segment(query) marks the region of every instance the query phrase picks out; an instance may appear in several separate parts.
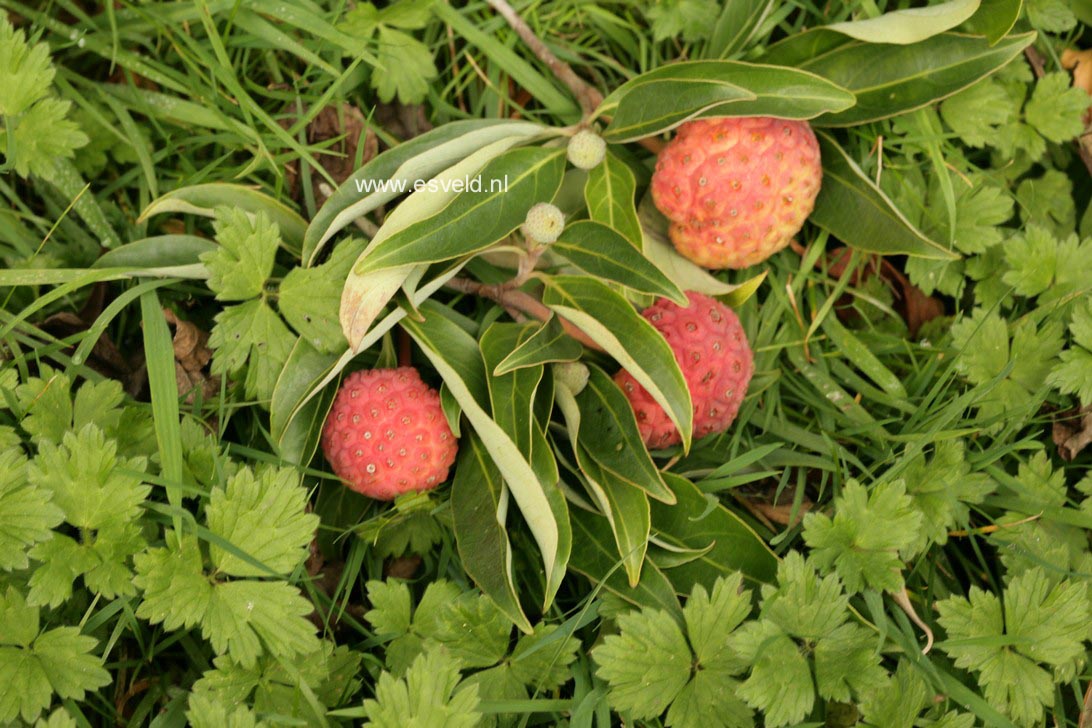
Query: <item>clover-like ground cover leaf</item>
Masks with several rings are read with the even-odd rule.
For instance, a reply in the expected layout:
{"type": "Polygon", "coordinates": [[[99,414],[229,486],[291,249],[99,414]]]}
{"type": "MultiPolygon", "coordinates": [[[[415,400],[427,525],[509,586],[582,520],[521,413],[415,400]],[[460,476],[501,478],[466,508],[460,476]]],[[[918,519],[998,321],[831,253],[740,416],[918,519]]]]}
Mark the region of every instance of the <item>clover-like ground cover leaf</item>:
{"type": "Polygon", "coordinates": [[[368,720],[364,725],[379,728],[402,728],[408,724],[422,728],[472,728],[478,725],[481,717],[477,710],[479,700],[476,686],[456,691],[460,678],[460,662],[448,655],[443,647],[435,646],[417,657],[409,667],[403,678],[397,678],[387,671],[380,675],[375,688],[375,698],[364,700],[364,710],[368,720]]]}
{"type": "Polygon", "coordinates": [[[987,701],[1020,724],[1036,724],[1042,720],[1044,709],[1054,704],[1054,679],[1051,670],[1060,678],[1072,673],[1075,663],[1082,657],[1089,616],[1089,599],[1085,585],[1067,580],[1058,581],[1036,566],[1008,581],[1003,613],[1001,599],[973,585],[967,597],[955,596],[938,602],[939,622],[947,632],[947,639],[937,646],[955,660],[955,665],[977,673],[987,701]]]}
{"type": "Polygon", "coordinates": [[[78,628],[66,626],[40,631],[39,608],[27,605],[23,595],[12,586],[0,595],[0,686],[0,722],[7,724],[21,720],[32,723],[51,703],[55,695],[63,699],[82,700],[87,692],[111,683],[112,677],[102,666],[102,660],[91,652],[99,642],[92,637],[81,634],[78,628]]]}
{"type": "Polygon", "coordinates": [[[837,572],[850,592],[858,592],[868,588],[884,591],[899,591],[903,586],[902,565],[898,552],[916,542],[923,515],[914,508],[901,480],[876,484],[869,490],[855,480],[849,480],[835,502],[834,517],[812,511],[804,517],[804,540],[812,549],[811,556],[820,568],[837,572]]]}

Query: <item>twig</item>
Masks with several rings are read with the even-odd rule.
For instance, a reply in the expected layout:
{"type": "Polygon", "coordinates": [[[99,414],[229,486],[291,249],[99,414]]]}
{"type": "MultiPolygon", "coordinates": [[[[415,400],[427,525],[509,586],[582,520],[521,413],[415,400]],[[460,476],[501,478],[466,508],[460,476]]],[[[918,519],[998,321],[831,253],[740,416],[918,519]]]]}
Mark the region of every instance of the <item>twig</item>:
{"type": "MultiPolygon", "coordinates": [[[[1041,53],[1032,46],[1028,46],[1025,50],[1025,55],[1033,69],[1037,79],[1041,79],[1045,73],[1045,60],[1041,53]]],[[[1082,143],[1082,137],[1092,134],[1092,130],[1086,127],[1084,134],[1077,138],[1076,142],[1079,155],[1091,175],[1092,173],[1092,143],[1082,143]]]]}
{"type": "MultiPolygon", "coordinates": [[[[555,76],[570,89],[577,99],[586,120],[602,102],[604,97],[600,91],[580,78],[569,65],[555,56],[505,0],[486,0],[511,26],[539,60],[548,66],[555,76]]],[[[655,137],[647,137],[636,141],[637,143],[654,154],[659,154],[665,146],[663,141],[655,137]]]]}
{"type": "Polygon", "coordinates": [[[920,617],[916,612],[910,600],[907,590],[903,587],[899,592],[890,592],[894,600],[903,610],[914,624],[918,626],[926,635],[926,643],[922,650],[922,655],[928,654],[931,650],[934,643],[934,635],[931,629],[920,617]]]}
{"type": "MultiPolygon", "coordinates": [[[[449,289],[490,299],[510,310],[515,309],[543,322],[549,321],[553,313],[547,306],[533,296],[523,291],[507,287],[505,284],[493,285],[484,284],[467,278],[454,277],[444,285],[449,289]]],[[[568,321],[557,316],[565,332],[585,346],[596,351],[603,351],[602,347],[581,330],[568,321]]]]}
{"type": "Polygon", "coordinates": [[[589,116],[603,100],[603,95],[595,88],[581,79],[569,65],[555,56],[515,11],[506,0],[485,0],[488,4],[496,10],[516,32],[538,59],[548,66],[553,74],[572,91],[583,111],[585,116],[589,116]]]}

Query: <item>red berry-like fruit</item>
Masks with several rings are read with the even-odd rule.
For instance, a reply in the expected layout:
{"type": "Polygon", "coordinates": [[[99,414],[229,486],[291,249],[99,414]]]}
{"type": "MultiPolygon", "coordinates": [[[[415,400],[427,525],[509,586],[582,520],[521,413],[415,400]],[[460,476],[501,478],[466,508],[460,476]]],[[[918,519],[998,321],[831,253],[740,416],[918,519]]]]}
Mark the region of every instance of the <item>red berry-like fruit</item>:
{"type": "Polygon", "coordinates": [[[681,255],[704,267],[741,269],[758,263],[787,246],[812,211],[821,185],[822,173],[819,145],[807,122],[761,117],[705,118],[685,123],[659,156],[650,188],[655,207],[670,220],[669,236],[681,255]]]}
{"type": "Polygon", "coordinates": [[[441,406],[438,393],[422,381],[417,371],[410,367],[355,372],[346,377],[334,400],[322,433],[323,452],[336,474],[353,490],[375,499],[390,500],[402,493],[432,489],[446,480],[457,453],[457,440],[451,431],[441,406]]]}
{"type": "MultiPolygon", "coordinates": [[[[663,297],[642,312],[643,317],[662,333],[673,352],[686,381],[694,407],[694,438],[725,431],[735,419],[753,373],[752,352],[738,317],[732,309],[707,295],[689,292],[689,307],[682,307],[663,297]]],[[[621,370],[614,377],[633,407],[642,439],[651,450],[678,444],[682,438],[667,414],[645,389],[627,371],[621,370]]]]}

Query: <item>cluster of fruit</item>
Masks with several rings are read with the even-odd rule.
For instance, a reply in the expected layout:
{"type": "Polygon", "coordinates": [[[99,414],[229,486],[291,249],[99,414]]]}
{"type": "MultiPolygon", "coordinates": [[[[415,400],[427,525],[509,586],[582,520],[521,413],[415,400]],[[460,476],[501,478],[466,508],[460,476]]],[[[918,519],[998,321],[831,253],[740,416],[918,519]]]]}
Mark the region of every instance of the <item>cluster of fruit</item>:
{"type": "MultiPolygon", "coordinates": [[[[669,237],[680,254],[699,265],[715,269],[738,269],[755,265],[787,246],[812,211],[822,177],[818,142],[807,122],[761,117],[699,119],[684,124],[659,156],[651,182],[652,201],[669,222],[669,237]]],[[[352,489],[374,498],[391,499],[400,493],[430,489],[445,481],[458,449],[436,391],[423,382],[413,367],[357,371],[345,379],[331,408],[322,436],[323,450],[335,473],[352,489]]],[[[753,355],[736,312],[711,297],[691,292],[686,308],[661,298],[641,314],[663,335],[673,351],[691,393],[694,410],[694,436],[701,437],[726,430],[735,419],[753,373],[753,355]]],[[[614,377],[632,405],[643,440],[651,450],[678,444],[681,437],[666,413],[629,372],[619,371],[614,377]]],[[[521,232],[542,245],[556,240],[565,224],[561,211],[552,205],[540,204],[531,209],[521,232]]],[[[583,130],[572,137],[568,157],[575,166],[586,169],[599,165],[606,151],[602,138],[583,130]]]]}

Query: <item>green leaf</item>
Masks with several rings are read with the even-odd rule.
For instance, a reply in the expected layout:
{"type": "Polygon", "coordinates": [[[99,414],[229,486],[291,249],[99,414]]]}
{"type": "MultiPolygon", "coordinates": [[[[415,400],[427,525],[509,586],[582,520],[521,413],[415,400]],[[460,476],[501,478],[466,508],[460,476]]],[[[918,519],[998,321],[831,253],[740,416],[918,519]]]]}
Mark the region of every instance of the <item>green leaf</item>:
{"type": "Polygon", "coordinates": [[[658,609],[664,609],[681,616],[673,585],[655,564],[647,562],[642,566],[640,582],[634,587],[629,586],[625,570],[621,565],[613,532],[606,518],[597,513],[592,513],[581,508],[572,508],[571,517],[574,536],[571,566],[573,570],[583,574],[599,586],[631,604],[658,609]]]}
{"type": "Polygon", "coordinates": [[[549,320],[542,324],[497,364],[492,371],[492,376],[500,376],[524,367],[535,367],[549,363],[573,362],[579,360],[583,352],[583,346],[565,332],[557,316],[551,316],[549,320]]]}
{"type": "Polygon", "coordinates": [[[1077,18],[1071,7],[1071,3],[1064,0],[1027,0],[1026,5],[1028,19],[1032,26],[1045,32],[1060,33],[1065,33],[1072,30],[1077,23],[1077,18]]]}
{"type": "Polygon", "coordinates": [[[460,681],[459,662],[451,657],[442,648],[436,647],[417,657],[402,679],[397,679],[389,672],[381,673],[375,687],[375,698],[364,700],[364,712],[368,719],[363,725],[378,728],[402,728],[408,724],[422,728],[473,728],[478,725],[481,717],[477,711],[479,699],[476,686],[460,690],[455,690],[460,681]]]}
{"type": "Polygon", "coordinates": [[[6,687],[0,694],[0,721],[11,724],[19,718],[28,723],[36,720],[42,711],[50,705],[55,695],[63,699],[83,700],[86,693],[112,683],[111,675],[102,667],[102,660],[91,653],[98,641],[82,634],[76,627],[59,627],[38,634],[38,609],[26,607],[21,594],[10,586],[5,595],[0,598],[0,635],[0,678],[6,687]]]}
{"type": "Polygon", "coordinates": [[[711,592],[699,584],[695,586],[683,610],[688,639],[699,664],[707,666],[724,660],[724,652],[729,648],[729,636],[751,613],[751,592],[743,588],[743,578],[741,573],[737,572],[717,579],[713,584],[711,592]]]}
{"type": "Polygon", "coordinates": [[[1092,401],[1092,355],[1092,301],[1086,300],[1074,310],[1069,328],[1073,338],[1072,346],[1060,354],[1060,363],[1055,366],[1047,377],[1047,382],[1065,393],[1076,394],[1083,403],[1092,401]]]}
{"type": "MultiPolygon", "coordinates": [[[[408,265],[362,274],[358,273],[357,269],[371,249],[415,224],[442,212],[458,194],[449,186],[480,172],[482,166],[526,138],[518,135],[505,135],[472,153],[461,146],[456,148],[465,159],[446,169],[431,181],[438,185],[435,190],[426,187],[414,192],[386,216],[383,225],[373,237],[369,246],[361,255],[345,282],[339,314],[341,326],[352,351],[359,351],[368,339],[369,331],[381,311],[404,284],[419,270],[420,266],[408,265]]],[[[457,267],[449,270],[452,276],[457,267]]],[[[355,210],[355,206],[350,205],[348,210],[355,210]]],[[[416,293],[410,299],[417,301],[416,293]]],[[[343,212],[334,222],[342,219],[343,212]]]]}
{"type": "Polygon", "coordinates": [[[759,535],[738,516],[715,499],[710,500],[690,480],[665,471],[664,480],[676,497],[675,505],[666,505],[654,500],[650,503],[654,533],[658,539],[669,544],[694,550],[701,554],[698,558],[670,569],[670,578],[677,591],[686,593],[699,583],[710,589],[716,579],[739,570],[749,579],[758,582],[771,582],[777,569],[777,558],[759,535]]]}
{"type": "Polygon", "coordinates": [[[584,197],[590,219],[611,228],[637,249],[642,247],[642,232],[635,205],[636,180],[633,172],[625,161],[609,150],[602,163],[589,170],[584,189],[584,197]]]}
{"type": "Polygon", "coordinates": [[[911,545],[904,553],[911,554],[921,553],[929,543],[943,544],[947,542],[949,528],[968,526],[969,512],[968,504],[979,504],[996,486],[986,474],[973,472],[964,457],[965,448],[962,440],[940,440],[931,459],[927,464],[923,453],[911,458],[899,475],[905,481],[907,494],[911,497],[915,508],[923,514],[917,542],[911,545]]]}
{"type": "Polygon", "coordinates": [[[52,65],[48,46],[44,43],[28,44],[24,30],[17,30],[6,17],[0,23],[0,70],[9,81],[0,93],[0,116],[15,118],[48,93],[55,74],[52,65]]]}
{"type": "Polygon", "coordinates": [[[995,80],[987,78],[947,98],[940,106],[941,115],[944,121],[959,137],[968,146],[979,148],[995,143],[1000,128],[1014,121],[1019,110],[1003,86],[995,80]]]}
{"type": "Polygon", "coordinates": [[[908,660],[900,659],[895,674],[887,680],[887,684],[867,691],[861,703],[862,714],[870,725],[883,726],[890,728],[913,728],[918,715],[928,703],[931,697],[925,682],[908,660]]]}
{"type": "Polygon", "coordinates": [[[206,509],[206,518],[211,531],[263,564],[267,569],[260,568],[215,545],[210,545],[211,562],[222,572],[234,576],[267,576],[271,574],[289,574],[307,557],[307,546],[313,538],[319,522],[318,516],[304,512],[308,503],[307,490],[299,485],[299,475],[290,469],[264,468],[256,478],[249,468],[243,468],[228,481],[225,488],[213,488],[206,509]]]}
{"type": "Polygon", "coordinates": [[[373,74],[372,81],[381,101],[390,102],[397,96],[399,101],[404,104],[420,103],[427,95],[430,81],[436,78],[438,73],[428,46],[408,34],[380,25],[378,43],[378,73],[373,74]]]}
{"type": "Polygon", "coordinates": [[[86,145],[89,139],[73,121],[65,118],[73,102],[51,98],[44,98],[36,103],[15,120],[7,122],[7,128],[0,128],[0,148],[16,152],[8,161],[22,178],[32,174],[52,182],[58,176],[58,169],[54,164],[60,160],[73,158],[76,149],[86,145]]]}
{"type": "Polygon", "coordinates": [[[818,134],[824,166],[824,180],[810,220],[846,244],[864,251],[886,255],[902,254],[940,260],[957,260],[959,256],[925,235],[908,221],[895,205],[872,181],[867,178],[858,166],[833,139],[825,134],[818,134]]]}
{"type": "Polygon", "coordinates": [[[221,208],[225,207],[243,212],[253,222],[258,214],[264,214],[272,225],[276,226],[284,243],[289,251],[298,254],[307,225],[299,214],[278,200],[251,187],[226,183],[208,183],[183,187],[165,194],[150,203],[140,215],[137,222],[143,222],[155,215],[169,213],[191,214],[213,218],[217,217],[221,208]]]}
{"type": "Polygon", "coordinates": [[[498,467],[541,551],[547,577],[546,604],[550,603],[563,577],[571,546],[571,533],[568,523],[568,510],[556,482],[543,482],[511,437],[496,423],[486,409],[484,400],[486,375],[478,346],[466,332],[446,317],[444,307],[427,302],[421,308],[422,320],[406,319],[403,325],[438,371],[472,425],[481,437],[484,447],[498,467]]]}
{"type": "Polygon", "coordinates": [[[689,450],[692,434],[693,407],[689,391],[673,353],[660,333],[633,309],[628,301],[605,284],[592,278],[573,276],[555,276],[548,279],[543,301],[554,312],[573,323],[619,362],[650,394],[666,412],[681,434],[684,449],[689,450]]]}
{"type": "Polygon", "coordinates": [[[702,40],[708,36],[711,30],[708,23],[708,17],[717,11],[717,3],[713,0],[661,0],[647,9],[645,14],[652,27],[654,40],[659,41],[680,36],[683,41],[689,43],[702,40]]]}
{"type": "Polygon", "coordinates": [[[566,226],[559,239],[550,246],[550,250],[559,254],[587,273],[599,278],[615,282],[635,292],[667,297],[682,305],[686,303],[685,294],[636,248],[620,234],[606,225],[593,221],[580,221],[566,226]]]}
{"type": "Polygon", "coordinates": [[[38,457],[33,461],[28,472],[30,483],[52,494],[52,502],[63,511],[67,522],[79,528],[96,529],[133,520],[139,515],[141,506],[152,489],[136,474],[146,467],[142,460],[116,457],[116,441],[106,439],[102,431],[92,423],[77,432],[67,432],[60,447],[47,442],[40,443],[38,457]]]}
{"type": "Polygon", "coordinates": [[[818,117],[814,124],[828,126],[853,126],[896,116],[937,102],[969,86],[1006,65],[1035,40],[1035,33],[1008,36],[991,47],[986,39],[953,33],[944,33],[910,45],[873,44],[851,39],[825,28],[817,28],[793,36],[770,47],[767,60],[817,74],[856,95],[857,103],[852,108],[818,117]]]}
{"type": "Polygon", "coordinates": [[[166,630],[189,629],[203,620],[212,596],[212,585],[205,576],[199,544],[195,538],[177,535],[173,530],[165,533],[166,547],[150,549],[135,556],[134,561],[137,574],[133,582],[144,592],[144,598],[137,610],[137,616],[154,624],[162,623],[166,630]]]}
{"type": "Polygon", "coordinates": [[[216,323],[207,343],[215,352],[210,371],[215,374],[236,374],[246,367],[244,389],[246,396],[265,401],[271,398],[278,377],[283,369],[296,340],[282,320],[263,299],[255,299],[223,309],[215,318],[216,323]]]}
{"type": "Polygon", "coordinates": [[[902,481],[874,484],[870,491],[852,478],[845,485],[835,503],[833,518],[822,513],[810,512],[804,518],[804,540],[811,549],[812,559],[821,569],[838,573],[850,593],[859,592],[867,588],[897,593],[903,587],[902,562],[897,553],[918,541],[923,515],[913,508],[902,481]]]}
{"type": "Polygon", "coordinates": [[[432,263],[472,254],[486,249],[509,234],[523,223],[528,209],[535,204],[552,200],[560,186],[565,166],[564,150],[529,147],[505,152],[482,168],[476,179],[481,181],[482,191],[462,191],[441,211],[423,220],[414,223],[369,247],[353,269],[358,275],[411,264],[432,263]]]}
{"type": "Polygon", "coordinates": [[[521,631],[530,634],[532,627],[521,607],[515,587],[512,566],[512,551],[505,526],[508,492],[498,468],[489,457],[478,435],[470,431],[461,438],[457,465],[452,484],[450,500],[455,538],[463,568],[478,586],[521,631]]]}
{"type": "Polygon", "coordinates": [[[642,442],[632,407],[619,387],[598,367],[590,366],[588,383],[575,399],[579,409],[579,442],[583,451],[598,464],[599,468],[618,482],[645,492],[651,497],[667,504],[675,504],[676,496],[669,488],[642,442]]]}
{"type": "Polygon", "coordinates": [[[725,58],[747,47],[757,31],[775,6],[773,0],[738,0],[723,4],[721,12],[715,23],[711,37],[706,46],[706,56],[712,58],[725,58]]]}
{"type": "Polygon", "coordinates": [[[201,261],[209,271],[208,285],[216,294],[218,300],[235,301],[253,298],[261,294],[266,280],[271,274],[275,256],[280,240],[278,227],[261,211],[252,220],[243,210],[236,208],[218,208],[215,224],[216,238],[219,245],[215,250],[201,255],[201,261]]]}
{"type": "Polygon", "coordinates": [[[284,582],[262,582],[247,580],[240,580],[218,584],[213,588],[207,611],[202,620],[202,632],[208,639],[217,653],[227,653],[243,667],[253,666],[260,654],[266,653],[279,657],[288,658],[309,652],[317,647],[314,625],[306,618],[315,608],[297,589],[284,582]]]}
{"type": "Polygon", "coordinates": [[[216,243],[204,238],[193,235],[177,234],[167,234],[143,238],[108,251],[94,261],[91,268],[108,268],[153,269],[180,266],[200,265],[201,254],[215,252],[217,248],[216,243]]]}
{"type": "MultiPolygon", "coordinates": [[[[325,243],[354,220],[407,192],[412,192],[416,181],[429,179],[474,153],[506,138],[510,140],[507,146],[545,133],[547,128],[537,124],[519,121],[482,119],[450,122],[416,137],[380,154],[359,169],[341,185],[316,214],[306,232],[302,257],[304,265],[310,266],[325,243]]],[[[474,170],[467,170],[466,174],[474,175],[474,170]]]]}
{"type": "Polygon", "coordinates": [[[964,29],[972,33],[984,35],[991,46],[996,44],[1010,32],[1021,15],[1023,7],[1023,0],[982,0],[979,9],[964,25],[964,29]]]}
{"type": "Polygon", "coordinates": [[[810,119],[825,114],[844,111],[854,105],[854,96],[843,88],[815,74],[784,66],[747,63],[739,61],[690,61],[666,65],[631,79],[613,92],[602,103],[596,113],[614,116],[602,136],[610,143],[626,142],[667,131],[696,116],[774,116],[793,119],[810,119]]]}
{"type": "Polygon", "coordinates": [[[793,640],[771,622],[759,621],[746,623],[733,635],[732,646],[744,660],[752,665],[750,675],[738,689],[738,695],[752,707],[763,711],[766,725],[771,727],[798,723],[811,711],[815,700],[815,691],[809,664],[793,640]]]}
{"type": "Polygon", "coordinates": [[[445,647],[451,656],[458,660],[465,668],[481,668],[493,666],[502,661],[507,654],[512,630],[511,622],[488,597],[472,592],[465,592],[453,601],[446,605],[437,622],[435,631],[431,636],[445,647]]]}
{"type": "Polygon", "coordinates": [[[591,653],[597,667],[597,675],[610,684],[609,699],[613,709],[639,719],[651,719],[660,715],[679,694],[689,680],[693,656],[677,621],[667,611],[645,609],[621,614],[617,620],[620,633],[607,636],[591,653]]]}
{"type": "Polygon", "coordinates": [[[1088,594],[1083,584],[1052,580],[1041,568],[1035,567],[1011,579],[1006,590],[1004,615],[998,597],[972,586],[967,598],[955,596],[938,602],[939,620],[949,637],[937,646],[954,659],[956,666],[977,672],[987,700],[1020,724],[1033,724],[1042,720],[1044,708],[1052,707],[1054,700],[1053,680],[1043,665],[1056,669],[1070,667],[1084,653],[1083,640],[1089,616],[1088,594]]]}
{"type": "Polygon", "coordinates": [[[338,318],[342,289],[353,264],[364,248],[364,241],[353,239],[341,243],[332,252],[329,260],[313,268],[293,267],[278,286],[278,309],[292,328],[313,347],[320,352],[334,354],[344,350],[346,343],[338,318]]]}
{"type": "Polygon", "coordinates": [[[885,670],[880,666],[881,654],[875,633],[857,624],[847,623],[837,628],[818,642],[814,651],[816,684],[819,695],[829,700],[849,702],[856,696],[861,695],[872,689],[883,686],[887,676],[885,670]]]}
{"type": "Polygon", "coordinates": [[[545,691],[555,689],[572,679],[572,672],[569,667],[577,658],[577,653],[582,647],[580,641],[571,635],[566,636],[561,633],[566,627],[559,625],[540,623],[535,626],[533,633],[521,637],[508,660],[514,678],[537,691],[545,691]]]}
{"type": "Polygon", "coordinates": [[[955,27],[967,20],[979,9],[980,0],[950,0],[945,2],[924,7],[898,10],[886,13],[877,17],[856,21],[836,23],[824,26],[828,30],[835,31],[864,42],[905,45],[917,43],[955,27]]]}
{"type": "Polygon", "coordinates": [[[820,578],[812,564],[806,562],[801,553],[793,551],[786,555],[777,568],[778,587],[763,586],[762,618],[771,622],[787,634],[810,641],[814,641],[828,635],[847,620],[849,601],[837,576],[830,574],[820,578]]]}
{"type": "Polygon", "coordinates": [[[27,460],[17,448],[0,451],[0,570],[26,569],[28,562],[26,551],[37,543],[46,541],[52,537],[52,528],[64,521],[64,512],[56,505],[51,502],[51,491],[30,485],[26,477],[27,460]]]}
{"type": "Polygon", "coordinates": [[[1057,143],[1066,142],[1082,134],[1085,128],[1083,115],[1092,103],[1092,99],[1084,89],[1071,85],[1071,76],[1064,72],[1052,72],[1039,79],[1030,98],[1025,107],[1024,112],[1027,122],[1048,140],[1057,143]]]}
{"type": "Polygon", "coordinates": [[[267,725],[264,721],[259,721],[253,711],[245,704],[229,704],[224,701],[216,700],[209,696],[194,693],[189,696],[188,708],[185,714],[189,724],[195,728],[256,728],[267,725]]]}
{"type": "Polygon", "coordinates": [[[270,434],[278,455],[287,462],[299,464],[309,462],[319,445],[322,427],[337,390],[324,385],[333,380],[353,355],[344,350],[340,356],[318,352],[302,335],[296,341],[275,384],[270,405],[270,434]]]}

